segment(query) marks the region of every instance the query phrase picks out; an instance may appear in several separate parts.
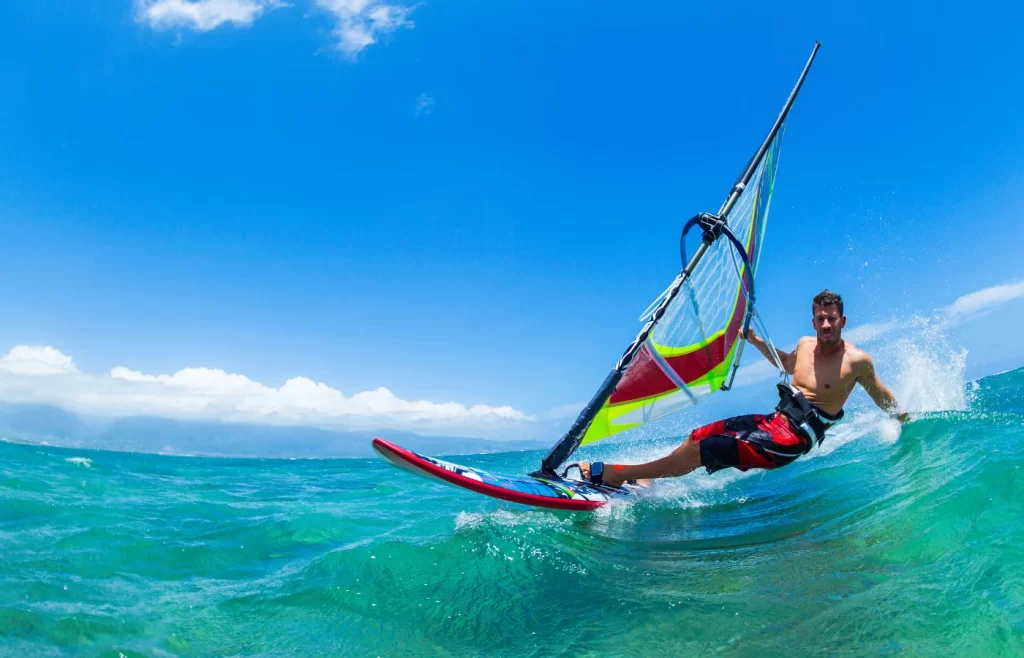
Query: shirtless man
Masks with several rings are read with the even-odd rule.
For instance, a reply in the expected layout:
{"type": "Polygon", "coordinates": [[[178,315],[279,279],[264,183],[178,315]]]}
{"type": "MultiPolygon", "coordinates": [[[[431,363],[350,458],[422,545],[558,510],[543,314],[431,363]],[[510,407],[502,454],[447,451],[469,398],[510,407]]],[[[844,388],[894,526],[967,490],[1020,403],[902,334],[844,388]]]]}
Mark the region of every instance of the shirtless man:
{"type": "MultiPolygon", "coordinates": [[[[580,463],[581,474],[590,481],[618,486],[630,480],[682,476],[703,465],[711,473],[731,466],[743,471],[753,468],[771,469],[786,465],[811,449],[815,442],[820,443],[827,429],[843,415],[843,406],[859,382],[877,406],[902,422],[908,419],[907,414],[899,412],[896,399],[879,378],[869,354],[842,340],[842,331],[846,324],[841,296],[826,289],[814,298],[812,304],[812,323],[816,337],[801,337],[792,353],[777,351],[787,373],[792,374],[792,387],[779,383],[781,401],[773,414],[739,416],[715,422],[693,431],[679,448],[662,459],[639,465],[592,464],[580,463]]],[[[744,338],[771,361],[769,345],[751,329],[744,338]]]]}

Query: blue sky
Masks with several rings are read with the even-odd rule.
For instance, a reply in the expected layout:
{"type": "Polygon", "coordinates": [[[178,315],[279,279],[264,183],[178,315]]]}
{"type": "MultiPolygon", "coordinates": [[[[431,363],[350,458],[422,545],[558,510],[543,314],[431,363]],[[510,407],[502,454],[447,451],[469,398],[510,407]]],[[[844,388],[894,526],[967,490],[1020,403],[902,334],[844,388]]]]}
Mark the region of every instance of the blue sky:
{"type": "MultiPolygon", "coordinates": [[[[825,286],[843,293],[851,326],[938,314],[964,295],[1021,282],[1024,95],[1016,30],[1024,11],[1012,3],[663,3],[632,10],[616,2],[508,3],[212,0],[5,3],[0,11],[0,257],[3,261],[0,354],[16,346],[51,347],[59,352],[19,352],[100,385],[119,366],[144,385],[165,385],[183,367],[224,372],[201,386],[250,386],[227,373],[276,389],[293,377],[350,396],[385,386],[398,401],[456,402],[474,414],[452,409],[445,424],[423,428],[488,435],[489,409],[512,408],[499,419],[506,434],[545,434],[566,421],[541,422],[548,411],[588,399],[637,329],[636,316],[678,271],[678,232],[683,221],[699,211],[714,211],[772,121],[816,38],[824,45],[788,125],[759,280],[760,310],[778,343],[791,344],[808,329],[808,299],[825,286]]],[[[1024,305],[1012,286],[949,331],[951,343],[968,348],[971,376],[1024,363],[1014,328],[1024,317],[1024,305]]],[[[61,401],[61,394],[23,379],[0,386],[3,399],[61,401]]],[[[129,390],[118,390],[111,413],[128,413],[129,390]]],[[[389,397],[380,415],[362,418],[363,425],[389,425],[389,397]]],[[[81,390],[67,405],[85,409],[81,390]]]]}

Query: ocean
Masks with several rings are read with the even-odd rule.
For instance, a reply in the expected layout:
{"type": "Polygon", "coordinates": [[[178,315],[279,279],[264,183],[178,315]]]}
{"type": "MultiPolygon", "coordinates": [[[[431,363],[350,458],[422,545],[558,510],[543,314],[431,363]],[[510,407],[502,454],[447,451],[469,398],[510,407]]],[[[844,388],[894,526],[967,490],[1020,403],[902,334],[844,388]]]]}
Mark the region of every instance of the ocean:
{"type": "MultiPolygon", "coordinates": [[[[1023,656],[1024,641],[1024,368],[959,385],[960,411],[921,413],[904,428],[866,409],[854,412],[814,452],[777,472],[691,474],[593,514],[526,509],[418,478],[376,459],[274,460],[162,456],[0,443],[0,656],[697,656],[1023,656]]],[[[478,468],[514,473],[534,469],[541,452],[513,452],[452,459],[478,468]]],[[[668,440],[644,446],[611,443],[587,455],[642,457],[668,450],[668,440]]]]}

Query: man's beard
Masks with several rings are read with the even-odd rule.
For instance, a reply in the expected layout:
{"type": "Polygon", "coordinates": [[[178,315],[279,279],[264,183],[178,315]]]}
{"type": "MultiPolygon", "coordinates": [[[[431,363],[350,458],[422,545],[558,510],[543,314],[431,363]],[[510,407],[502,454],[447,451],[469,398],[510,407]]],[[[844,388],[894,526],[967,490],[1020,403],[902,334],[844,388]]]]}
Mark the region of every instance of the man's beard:
{"type": "Polygon", "coordinates": [[[840,337],[840,332],[833,331],[830,335],[823,335],[819,334],[819,341],[827,345],[834,345],[839,343],[840,337]]]}

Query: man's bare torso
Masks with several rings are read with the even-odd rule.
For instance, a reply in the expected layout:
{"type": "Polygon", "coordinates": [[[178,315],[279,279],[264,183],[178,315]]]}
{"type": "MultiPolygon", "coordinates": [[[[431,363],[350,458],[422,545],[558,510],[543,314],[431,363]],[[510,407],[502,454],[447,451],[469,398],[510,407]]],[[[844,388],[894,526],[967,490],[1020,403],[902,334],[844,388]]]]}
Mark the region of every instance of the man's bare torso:
{"type": "Polygon", "coordinates": [[[792,384],[804,394],[807,400],[829,414],[837,414],[843,407],[858,381],[866,355],[863,351],[846,342],[840,342],[836,349],[826,352],[821,351],[815,338],[805,337],[800,339],[794,352],[796,357],[792,380],[792,384]]]}

